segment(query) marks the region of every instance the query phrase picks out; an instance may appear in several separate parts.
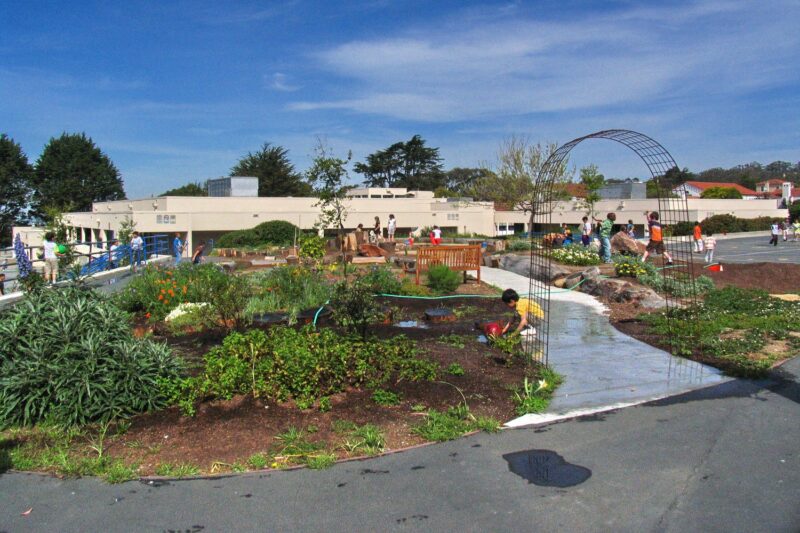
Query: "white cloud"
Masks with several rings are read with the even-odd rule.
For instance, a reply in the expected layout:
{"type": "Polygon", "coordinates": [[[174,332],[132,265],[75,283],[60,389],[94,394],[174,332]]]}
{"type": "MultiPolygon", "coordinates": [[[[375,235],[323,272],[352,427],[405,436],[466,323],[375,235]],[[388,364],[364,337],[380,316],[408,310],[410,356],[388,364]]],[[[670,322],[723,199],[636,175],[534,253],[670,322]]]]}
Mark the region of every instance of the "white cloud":
{"type": "Polygon", "coordinates": [[[288,76],[280,72],[276,72],[271,75],[264,75],[264,82],[266,86],[272,89],[283,92],[292,92],[300,89],[300,86],[294,85],[289,82],[288,76]]]}
{"type": "Polygon", "coordinates": [[[288,107],[292,110],[342,109],[416,121],[445,122],[524,114],[635,105],[682,97],[706,97],[715,93],[754,91],[796,78],[798,3],[698,2],[670,8],[633,8],[612,14],[586,15],[575,21],[548,21],[520,17],[516,12],[502,20],[464,29],[453,23],[439,31],[409,30],[403,35],[368,41],[352,41],[315,55],[321,67],[338,75],[337,92],[347,97],[295,102],[288,107]]]}

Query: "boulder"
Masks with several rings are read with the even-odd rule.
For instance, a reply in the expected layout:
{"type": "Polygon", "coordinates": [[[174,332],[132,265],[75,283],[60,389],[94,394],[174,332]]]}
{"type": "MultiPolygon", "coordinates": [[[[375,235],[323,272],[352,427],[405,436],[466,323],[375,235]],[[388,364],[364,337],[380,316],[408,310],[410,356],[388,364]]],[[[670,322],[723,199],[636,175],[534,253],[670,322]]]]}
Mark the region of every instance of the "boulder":
{"type": "Polygon", "coordinates": [[[567,276],[564,280],[564,287],[570,289],[575,287],[580,284],[583,280],[582,273],[577,272],[567,276]]]}
{"type": "Polygon", "coordinates": [[[534,264],[532,267],[530,256],[522,256],[511,254],[501,255],[499,262],[499,267],[505,270],[519,274],[526,277],[531,276],[535,279],[549,283],[555,279],[564,277],[570,274],[571,271],[558,264],[552,263],[548,271],[545,265],[534,264]]]}
{"type": "Polygon", "coordinates": [[[621,253],[631,255],[641,255],[645,253],[646,245],[632,238],[622,231],[620,231],[611,238],[611,245],[612,253],[621,253]]]}
{"type": "Polygon", "coordinates": [[[554,286],[558,288],[564,288],[566,284],[565,283],[566,278],[557,278],[553,283],[554,286]]]}
{"type": "Polygon", "coordinates": [[[396,247],[396,243],[394,242],[385,241],[378,244],[379,248],[380,248],[385,251],[388,256],[391,256],[395,254],[396,247]]]}
{"type": "Polygon", "coordinates": [[[582,271],[581,274],[584,279],[594,278],[600,275],[601,273],[600,269],[596,266],[593,266],[589,268],[582,271]]]}
{"type": "Polygon", "coordinates": [[[624,280],[611,278],[610,279],[593,277],[595,278],[587,278],[580,287],[581,291],[592,295],[601,297],[613,302],[633,302],[646,309],[659,309],[665,307],[666,303],[665,299],[648,287],[633,284],[624,280]]]}

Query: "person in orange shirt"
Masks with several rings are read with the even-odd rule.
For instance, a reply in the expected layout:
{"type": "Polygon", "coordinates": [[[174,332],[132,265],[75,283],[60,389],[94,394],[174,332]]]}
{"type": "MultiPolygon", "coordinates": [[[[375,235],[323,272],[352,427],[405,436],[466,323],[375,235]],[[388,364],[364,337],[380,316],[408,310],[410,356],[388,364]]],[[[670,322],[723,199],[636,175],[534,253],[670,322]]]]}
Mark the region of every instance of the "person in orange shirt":
{"type": "Polygon", "coordinates": [[[648,223],[650,238],[641,261],[645,262],[651,253],[662,254],[667,261],[667,265],[672,265],[673,261],[671,256],[666,251],[663,240],[663,229],[661,224],[659,221],[659,216],[658,212],[650,212],[648,215],[648,223]]]}
{"type": "Polygon", "coordinates": [[[698,253],[702,253],[704,247],[703,242],[702,229],[699,223],[696,220],[693,231],[693,235],[695,246],[694,251],[698,253]]]}

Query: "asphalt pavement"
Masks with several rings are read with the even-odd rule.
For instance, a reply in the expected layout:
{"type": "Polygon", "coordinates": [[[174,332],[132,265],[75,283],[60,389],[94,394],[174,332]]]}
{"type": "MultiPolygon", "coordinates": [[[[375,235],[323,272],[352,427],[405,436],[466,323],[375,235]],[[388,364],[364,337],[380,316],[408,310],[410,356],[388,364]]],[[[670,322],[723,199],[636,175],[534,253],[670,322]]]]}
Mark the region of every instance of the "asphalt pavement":
{"type": "Polygon", "coordinates": [[[95,479],[62,480],[35,474],[6,473],[0,476],[0,531],[612,531],[797,532],[800,525],[800,360],[795,358],[763,382],[738,380],[639,406],[541,426],[474,436],[368,460],[342,463],[323,471],[302,470],[254,473],[221,478],[155,482],[137,481],[112,486],[95,479]]]}
{"type": "MultiPolygon", "coordinates": [[[[745,263],[766,262],[789,263],[800,263],[800,241],[794,242],[792,237],[785,243],[780,236],[778,246],[769,245],[770,235],[764,234],[763,236],[747,237],[739,236],[728,238],[716,234],[717,242],[717,248],[714,255],[714,262],[745,263]]],[[[702,261],[703,254],[693,254],[696,259],[702,261]]]]}

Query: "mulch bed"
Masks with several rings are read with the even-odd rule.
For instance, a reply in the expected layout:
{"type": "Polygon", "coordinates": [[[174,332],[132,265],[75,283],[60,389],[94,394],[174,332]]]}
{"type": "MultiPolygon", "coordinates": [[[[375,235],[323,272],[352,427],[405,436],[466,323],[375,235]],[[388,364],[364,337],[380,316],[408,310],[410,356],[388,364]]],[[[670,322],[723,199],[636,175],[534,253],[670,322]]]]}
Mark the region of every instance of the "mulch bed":
{"type": "Polygon", "coordinates": [[[713,280],[717,288],[722,288],[731,285],[743,288],[755,288],[765,290],[772,294],[797,293],[800,289],[800,264],[790,263],[775,263],[763,262],[750,264],[722,263],[723,272],[714,272],[696,265],[695,274],[704,274],[713,280]]]}
{"type": "MultiPolygon", "coordinates": [[[[492,416],[502,423],[515,416],[510,389],[520,386],[523,370],[518,364],[507,366],[505,354],[478,341],[475,322],[507,317],[507,309],[498,298],[464,298],[433,301],[385,298],[380,302],[393,310],[393,321],[416,320],[428,328],[379,325],[371,331],[380,338],[391,338],[402,334],[416,340],[423,355],[441,365],[440,382],[415,382],[386,383],[385,388],[402,395],[401,405],[386,407],[377,405],[371,400],[372,390],[349,390],[331,397],[332,409],[326,413],[313,409],[300,410],[291,402],[280,404],[242,396],[226,401],[207,402],[200,406],[195,417],[184,417],[176,407],[136,417],[127,431],[109,443],[108,454],[132,464],[139,463],[142,475],[152,474],[159,463],[192,463],[206,472],[219,469],[225,472],[235,462],[245,463],[252,454],[269,451],[275,436],[291,427],[317,429],[308,435],[310,441],[327,441],[330,448],[343,438],[332,430],[333,421],[346,420],[360,425],[368,423],[378,425],[385,434],[388,451],[422,443],[424,439],[412,433],[412,428],[423,421],[424,415],[411,409],[422,404],[429,409],[443,410],[461,403],[463,394],[473,415],[492,416]],[[426,324],[423,317],[425,309],[445,306],[458,312],[457,321],[437,324],[426,324]],[[463,335],[464,348],[445,344],[439,340],[446,335],[463,335]],[[458,363],[466,372],[460,376],[449,375],[445,370],[451,363],[458,363]]],[[[196,334],[167,340],[185,354],[197,360],[201,353],[219,341],[207,335],[196,334]]],[[[496,290],[482,286],[481,292],[496,294],[496,290]]],[[[473,282],[468,288],[474,293],[478,285],[473,282]]],[[[345,451],[339,451],[336,456],[347,457],[345,451]]]]}

